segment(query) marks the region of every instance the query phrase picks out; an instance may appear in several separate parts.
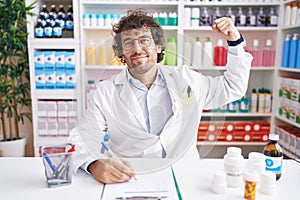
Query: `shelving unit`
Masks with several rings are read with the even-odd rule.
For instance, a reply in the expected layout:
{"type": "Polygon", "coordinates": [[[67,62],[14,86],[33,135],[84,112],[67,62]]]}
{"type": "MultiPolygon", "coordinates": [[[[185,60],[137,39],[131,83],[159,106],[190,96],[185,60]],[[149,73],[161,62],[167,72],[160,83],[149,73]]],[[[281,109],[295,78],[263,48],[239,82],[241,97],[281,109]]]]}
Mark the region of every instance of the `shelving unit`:
{"type": "MultiPolygon", "coordinates": [[[[278,100],[277,93],[279,85],[274,80],[280,76],[300,77],[300,70],[294,69],[280,68],[282,43],[284,39],[283,35],[287,33],[295,32],[300,30],[300,25],[285,27],[282,26],[284,20],[282,15],[285,4],[293,1],[263,2],[192,2],[183,0],[173,1],[114,1],[84,0],[74,1],[70,0],[66,1],[58,0],[39,0],[35,12],[36,14],[42,4],[72,4],[74,11],[74,38],[46,39],[35,39],[32,33],[29,38],[30,65],[33,70],[33,53],[35,49],[71,49],[75,51],[76,57],[76,69],[77,81],[76,90],[72,91],[60,90],[35,90],[34,73],[31,69],[31,77],[33,110],[34,142],[35,147],[41,143],[46,143],[46,138],[38,138],[36,122],[37,100],[42,99],[46,100],[59,99],[71,99],[77,101],[78,119],[85,111],[86,90],[85,90],[88,80],[93,80],[97,82],[108,78],[126,68],[121,65],[111,65],[112,61],[109,56],[107,64],[99,64],[99,51],[96,52],[97,61],[95,65],[87,65],[87,48],[92,41],[98,50],[100,47],[110,49],[112,40],[111,31],[111,27],[93,27],[84,25],[82,18],[83,14],[88,13],[123,13],[130,8],[143,7],[155,12],[165,11],[168,12],[176,12],[178,16],[178,26],[163,26],[165,34],[165,38],[175,37],[177,42],[177,66],[183,65],[183,46],[185,38],[193,41],[198,35],[203,43],[207,36],[210,36],[214,47],[220,37],[216,34],[212,34],[211,27],[206,26],[194,27],[187,27],[184,23],[183,15],[185,7],[201,7],[205,6],[209,8],[219,7],[222,12],[229,6],[235,9],[238,7],[246,8],[251,6],[257,10],[260,6],[266,8],[274,7],[278,16],[278,27],[237,27],[247,40],[247,47],[252,46],[252,42],[255,38],[263,42],[270,38],[273,42],[273,46],[276,50],[276,59],[274,67],[252,67],[251,71],[247,95],[249,98],[252,88],[267,88],[272,90],[273,94],[273,98],[272,113],[203,113],[202,120],[213,120],[218,119],[225,120],[248,120],[252,121],[259,120],[271,122],[271,131],[274,131],[275,125],[284,123],[294,126],[296,125],[279,117],[275,114],[278,108],[278,100]]],[[[253,150],[261,151],[264,143],[250,142],[239,143],[231,142],[206,143],[200,142],[198,144],[199,151],[213,148],[215,152],[224,152],[225,147],[231,145],[236,145],[253,150]]],[[[213,67],[201,66],[197,68],[192,69],[208,75],[214,75],[221,74],[225,71],[225,67],[213,67]]],[[[34,24],[30,24],[28,27],[29,32],[33,33],[34,24]]],[[[50,143],[57,143],[55,138],[49,138],[50,143]]],[[[34,0],[27,0],[28,4],[34,0]]],[[[36,21],[36,18],[30,19],[32,21],[36,21]]],[[[260,46],[265,46],[261,42],[260,46]]],[[[210,154],[215,154],[211,150],[210,154]]],[[[245,14],[247,10],[243,10],[245,14]]]]}

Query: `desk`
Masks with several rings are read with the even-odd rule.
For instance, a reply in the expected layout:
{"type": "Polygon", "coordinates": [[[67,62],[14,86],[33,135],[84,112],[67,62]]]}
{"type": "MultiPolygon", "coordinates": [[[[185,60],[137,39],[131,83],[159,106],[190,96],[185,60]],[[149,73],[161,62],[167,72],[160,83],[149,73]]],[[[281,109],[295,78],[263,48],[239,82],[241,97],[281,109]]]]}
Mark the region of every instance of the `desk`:
{"type": "MultiPolygon", "coordinates": [[[[55,188],[48,188],[45,177],[43,164],[41,158],[36,157],[32,158],[0,158],[0,200],[14,200],[25,199],[36,200],[34,199],[51,200],[65,199],[76,200],[100,200],[102,192],[103,185],[99,183],[91,176],[81,174],[73,177],[72,184],[67,186],[55,188]]],[[[226,199],[235,200],[243,200],[243,188],[227,188],[226,195],[216,195],[210,192],[209,188],[212,181],[214,171],[223,169],[223,159],[203,159],[198,162],[190,160],[183,159],[173,164],[173,168],[175,172],[177,182],[179,186],[181,194],[184,200],[197,200],[201,199],[210,200],[222,200],[226,199]]],[[[292,160],[284,160],[282,178],[278,181],[276,186],[277,190],[275,195],[269,196],[264,195],[259,192],[257,194],[257,200],[294,200],[299,199],[300,187],[300,164],[292,160]]],[[[160,162],[158,159],[154,162],[160,162]]]]}
{"type": "Polygon", "coordinates": [[[62,199],[67,200],[100,200],[102,192],[103,185],[95,180],[92,176],[82,174],[72,177],[72,184],[66,186],[54,188],[48,188],[45,176],[43,163],[41,158],[36,157],[32,158],[0,158],[0,200],[19,200],[23,199],[34,200],[58,200],[62,199]]]}
{"type": "MultiPolygon", "coordinates": [[[[197,200],[201,199],[210,200],[243,200],[244,191],[243,187],[237,188],[226,188],[226,195],[219,195],[215,194],[210,191],[210,186],[212,182],[214,172],[223,169],[223,159],[202,159],[198,162],[190,160],[181,160],[177,162],[172,166],[175,172],[177,182],[183,199],[186,200],[197,200]]],[[[256,200],[300,200],[300,164],[293,160],[284,160],[283,165],[283,170],[281,178],[276,182],[276,193],[272,196],[261,194],[258,189],[256,196],[256,200]]]]}

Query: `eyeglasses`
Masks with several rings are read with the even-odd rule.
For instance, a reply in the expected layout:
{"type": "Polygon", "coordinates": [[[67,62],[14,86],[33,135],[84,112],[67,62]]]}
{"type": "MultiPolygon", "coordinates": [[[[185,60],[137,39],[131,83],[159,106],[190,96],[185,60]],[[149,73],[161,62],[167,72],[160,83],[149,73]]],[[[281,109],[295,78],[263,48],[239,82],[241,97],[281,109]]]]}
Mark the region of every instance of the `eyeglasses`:
{"type": "Polygon", "coordinates": [[[134,48],[135,44],[135,40],[137,40],[140,47],[145,48],[149,47],[151,44],[151,40],[153,39],[149,36],[142,36],[137,39],[127,39],[123,42],[122,46],[123,44],[123,49],[129,51],[127,50],[132,50],[134,48]]]}

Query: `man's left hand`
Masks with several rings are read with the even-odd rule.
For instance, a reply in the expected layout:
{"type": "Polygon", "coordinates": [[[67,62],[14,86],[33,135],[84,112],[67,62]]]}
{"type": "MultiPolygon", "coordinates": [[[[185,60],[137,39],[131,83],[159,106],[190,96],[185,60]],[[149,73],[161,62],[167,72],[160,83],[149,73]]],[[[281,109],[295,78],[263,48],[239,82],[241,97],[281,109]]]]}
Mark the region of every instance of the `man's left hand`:
{"type": "Polygon", "coordinates": [[[228,41],[235,41],[239,39],[240,38],[240,34],[238,30],[235,26],[232,21],[229,17],[223,17],[215,20],[212,26],[212,29],[220,35],[220,36],[228,41]]]}

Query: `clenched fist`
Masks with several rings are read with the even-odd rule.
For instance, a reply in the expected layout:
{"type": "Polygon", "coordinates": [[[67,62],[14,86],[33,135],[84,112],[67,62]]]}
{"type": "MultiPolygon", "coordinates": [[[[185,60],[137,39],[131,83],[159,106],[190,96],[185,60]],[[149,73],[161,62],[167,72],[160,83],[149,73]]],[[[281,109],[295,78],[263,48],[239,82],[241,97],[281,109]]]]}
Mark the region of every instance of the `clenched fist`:
{"type": "Polygon", "coordinates": [[[212,29],[220,35],[220,36],[228,41],[234,41],[238,40],[241,37],[239,32],[237,28],[235,26],[232,21],[229,17],[223,17],[215,20],[212,26],[212,29]]]}

